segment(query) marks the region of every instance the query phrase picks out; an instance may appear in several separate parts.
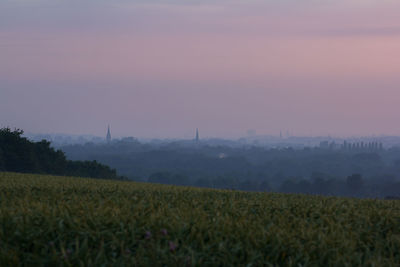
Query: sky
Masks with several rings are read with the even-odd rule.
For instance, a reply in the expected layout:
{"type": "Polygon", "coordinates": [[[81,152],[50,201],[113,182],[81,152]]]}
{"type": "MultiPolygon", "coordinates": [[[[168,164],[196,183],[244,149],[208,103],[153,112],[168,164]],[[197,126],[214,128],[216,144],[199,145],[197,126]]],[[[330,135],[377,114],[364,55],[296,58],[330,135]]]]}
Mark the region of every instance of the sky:
{"type": "Polygon", "coordinates": [[[280,131],[309,136],[400,135],[400,0],[205,0],[201,1],[179,0],[113,0],[0,0],[0,127],[8,126],[20,128],[31,133],[53,133],[105,135],[109,123],[114,136],[131,136],[153,138],[192,138],[199,127],[201,137],[216,137],[235,138],[246,135],[247,130],[254,129],[260,135],[279,135],[280,131]]]}

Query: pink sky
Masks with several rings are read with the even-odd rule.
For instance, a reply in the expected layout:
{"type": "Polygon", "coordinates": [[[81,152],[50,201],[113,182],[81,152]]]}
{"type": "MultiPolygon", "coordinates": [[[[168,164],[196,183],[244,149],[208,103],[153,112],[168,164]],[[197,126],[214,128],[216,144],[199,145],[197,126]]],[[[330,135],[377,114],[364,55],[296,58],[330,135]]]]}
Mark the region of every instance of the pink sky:
{"type": "Polygon", "coordinates": [[[244,135],[247,129],[256,129],[258,134],[279,134],[280,130],[288,130],[299,135],[347,135],[400,134],[399,112],[400,86],[400,4],[395,1],[352,0],[324,1],[307,0],[303,1],[206,1],[190,4],[186,1],[153,1],[151,5],[144,1],[134,2],[119,0],[109,4],[105,1],[68,1],[21,0],[0,2],[0,126],[20,127],[30,132],[54,132],[103,135],[107,124],[111,123],[114,134],[144,137],[191,137],[196,127],[200,128],[203,136],[236,137],[244,135]]]}

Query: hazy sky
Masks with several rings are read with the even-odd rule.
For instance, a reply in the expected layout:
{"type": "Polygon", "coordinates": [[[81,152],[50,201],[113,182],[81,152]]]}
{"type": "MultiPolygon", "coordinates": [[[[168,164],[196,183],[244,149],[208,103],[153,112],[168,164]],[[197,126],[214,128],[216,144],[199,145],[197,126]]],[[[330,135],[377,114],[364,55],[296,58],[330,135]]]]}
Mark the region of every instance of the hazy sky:
{"type": "Polygon", "coordinates": [[[197,126],[202,137],[236,137],[245,135],[247,129],[256,129],[258,134],[279,134],[280,130],[289,130],[296,135],[347,135],[400,134],[400,1],[396,0],[204,0],[200,1],[180,0],[161,1],[103,0],[0,0],[0,126],[18,127],[33,133],[61,133],[105,135],[107,124],[111,124],[113,135],[147,137],[192,137],[197,126]]]}

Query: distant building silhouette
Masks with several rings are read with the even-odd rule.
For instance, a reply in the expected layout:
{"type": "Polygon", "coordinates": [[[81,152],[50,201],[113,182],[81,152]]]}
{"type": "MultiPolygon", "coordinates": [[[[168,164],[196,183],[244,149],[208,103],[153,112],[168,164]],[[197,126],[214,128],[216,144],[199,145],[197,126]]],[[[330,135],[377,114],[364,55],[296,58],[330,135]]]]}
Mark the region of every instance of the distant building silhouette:
{"type": "Polygon", "coordinates": [[[110,127],[108,124],[108,128],[106,138],[107,143],[110,143],[111,142],[111,138],[110,127]]]}
{"type": "Polygon", "coordinates": [[[360,151],[371,152],[375,151],[384,150],[382,142],[375,141],[365,142],[364,141],[351,143],[346,141],[344,141],[343,145],[340,147],[343,149],[353,151],[360,151]]]}

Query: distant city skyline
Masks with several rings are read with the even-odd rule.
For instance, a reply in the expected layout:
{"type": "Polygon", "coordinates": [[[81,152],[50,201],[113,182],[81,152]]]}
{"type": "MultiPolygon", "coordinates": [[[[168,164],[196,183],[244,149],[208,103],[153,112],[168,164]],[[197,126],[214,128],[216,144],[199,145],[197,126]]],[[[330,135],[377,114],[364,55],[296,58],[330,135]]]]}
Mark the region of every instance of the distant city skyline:
{"type": "Polygon", "coordinates": [[[199,128],[201,137],[238,138],[246,135],[248,130],[256,130],[257,135],[278,135],[288,130],[297,136],[349,136],[400,135],[399,103],[400,93],[400,2],[392,0],[339,0],[335,1],[249,0],[185,1],[181,0],[127,1],[58,0],[12,1],[0,1],[0,127],[8,126],[20,128],[27,132],[40,133],[91,134],[104,137],[105,128],[110,124],[113,136],[134,136],[152,138],[193,138],[193,129],[199,128]]]}
{"type": "MultiPolygon", "coordinates": [[[[239,133],[235,136],[219,136],[207,135],[201,139],[213,139],[215,138],[220,139],[235,140],[241,138],[259,138],[268,137],[280,139],[297,138],[328,138],[337,139],[372,138],[380,138],[385,137],[396,136],[400,138],[400,135],[387,135],[383,134],[377,135],[378,134],[362,135],[333,135],[329,134],[325,135],[302,135],[288,132],[287,130],[284,134],[282,132],[276,133],[264,133],[264,134],[256,132],[253,128],[241,134],[239,133]],[[251,130],[251,134],[249,133],[251,130]]],[[[196,140],[200,140],[199,128],[194,129],[195,132],[190,134],[185,131],[185,135],[177,136],[139,136],[127,133],[128,134],[111,135],[112,128],[109,124],[103,134],[83,133],[74,133],[52,132],[36,132],[24,131],[24,133],[30,136],[34,136],[47,135],[54,136],[63,135],[67,136],[76,137],[82,136],[98,138],[111,141],[113,139],[119,139],[127,137],[132,137],[142,139],[157,139],[196,140]]],[[[9,126],[0,126],[1,127],[11,127],[9,126]]]]}

